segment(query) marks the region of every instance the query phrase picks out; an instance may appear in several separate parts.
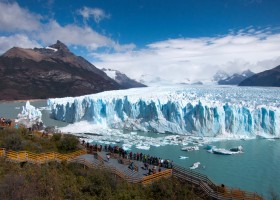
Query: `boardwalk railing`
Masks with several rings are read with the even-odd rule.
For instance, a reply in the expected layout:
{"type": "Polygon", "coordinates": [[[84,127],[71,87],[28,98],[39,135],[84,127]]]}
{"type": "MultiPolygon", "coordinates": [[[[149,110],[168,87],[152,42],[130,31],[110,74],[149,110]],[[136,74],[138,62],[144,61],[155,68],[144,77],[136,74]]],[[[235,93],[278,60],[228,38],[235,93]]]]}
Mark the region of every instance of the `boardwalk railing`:
{"type": "Polygon", "coordinates": [[[5,149],[4,148],[0,148],[0,157],[6,156],[5,155],[5,149]]]}
{"type": "Polygon", "coordinates": [[[148,184],[149,184],[162,178],[170,178],[172,175],[172,169],[168,169],[151,175],[146,176],[142,178],[141,183],[145,185],[148,184]]]}
{"type": "Polygon", "coordinates": [[[180,179],[182,179],[186,181],[196,185],[210,198],[222,200],[234,200],[232,199],[241,200],[259,200],[263,199],[262,197],[258,195],[258,194],[240,190],[241,189],[234,189],[226,187],[218,186],[215,184],[206,176],[188,169],[180,167],[181,166],[174,165],[172,175],[180,179]]]}
{"type": "Polygon", "coordinates": [[[56,152],[40,153],[38,154],[26,151],[18,151],[20,152],[12,151],[5,151],[5,149],[0,149],[0,156],[6,156],[6,159],[13,162],[28,162],[36,164],[41,164],[52,161],[58,161],[56,162],[66,161],[73,158],[86,153],[86,150],[84,149],[71,153],[65,154],[61,154],[56,152]]]}

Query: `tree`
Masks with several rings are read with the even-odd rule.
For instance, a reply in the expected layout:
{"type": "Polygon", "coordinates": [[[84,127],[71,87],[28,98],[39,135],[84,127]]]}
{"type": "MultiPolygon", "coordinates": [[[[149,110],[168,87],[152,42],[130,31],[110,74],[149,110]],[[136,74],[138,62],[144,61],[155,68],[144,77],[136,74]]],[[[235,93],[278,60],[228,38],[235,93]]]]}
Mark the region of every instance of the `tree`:
{"type": "Polygon", "coordinates": [[[14,151],[21,150],[22,146],[22,139],[18,134],[12,133],[11,134],[6,136],[3,141],[3,144],[4,148],[14,150],[14,151]]]}
{"type": "Polygon", "coordinates": [[[72,135],[71,135],[68,134],[64,135],[62,139],[58,142],[57,146],[60,152],[71,152],[77,150],[78,148],[79,141],[78,138],[72,135]]]}

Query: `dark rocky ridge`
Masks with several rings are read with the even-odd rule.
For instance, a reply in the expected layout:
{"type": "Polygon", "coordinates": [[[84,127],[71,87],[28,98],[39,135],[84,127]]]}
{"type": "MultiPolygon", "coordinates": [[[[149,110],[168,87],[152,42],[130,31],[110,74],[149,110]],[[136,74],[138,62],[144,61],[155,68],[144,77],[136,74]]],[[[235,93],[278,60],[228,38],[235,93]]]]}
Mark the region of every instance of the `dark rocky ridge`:
{"type": "Polygon", "coordinates": [[[42,48],[26,49],[14,47],[1,56],[0,57],[0,100],[9,100],[42,99],[53,97],[57,97],[76,96],[100,92],[102,91],[119,89],[122,87],[109,77],[102,71],[97,68],[82,57],[74,55],[64,44],[57,40],[57,43],[49,47],[51,48],[42,48]]]}
{"type": "Polygon", "coordinates": [[[254,75],[249,78],[246,79],[239,84],[239,86],[257,86],[276,87],[280,87],[280,65],[272,69],[264,71],[254,75]]]}
{"type": "Polygon", "coordinates": [[[237,85],[247,78],[248,78],[254,75],[255,73],[251,72],[253,71],[247,70],[245,72],[244,70],[241,74],[235,73],[232,75],[226,78],[227,79],[219,80],[218,83],[220,85],[237,85]]]}

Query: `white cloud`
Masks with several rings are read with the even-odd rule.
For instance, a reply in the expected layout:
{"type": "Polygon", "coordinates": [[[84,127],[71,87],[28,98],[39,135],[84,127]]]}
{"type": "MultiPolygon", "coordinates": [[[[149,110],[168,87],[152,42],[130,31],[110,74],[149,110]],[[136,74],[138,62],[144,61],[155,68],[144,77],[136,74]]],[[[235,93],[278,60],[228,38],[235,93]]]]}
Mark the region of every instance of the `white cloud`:
{"type": "MultiPolygon", "coordinates": [[[[44,23],[41,21],[42,17],[29,11],[25,9],[20,7],[17,3],[10,3],[0,2],[0,6],[1,10],[0,15],[0,31],[8,32],[12,38],[15,34],[24,33],[29,36],[28,37],[29,42],[34,40],[41,41],[44,45],[48,45],[60,40],[68,45],[79,45],[85,47],[90,50],[95,50],[103,47],[117,51],[126,51],[135,48],[135,44],[126,44],[122,45],[108,37],[97,32],[88,26],[79,26],[75,24],[70,24],[63,26],[54,20],[50,20],[44,23]]],[[[89,17],[93,16],[95,20],[99,21],[110,16],[100,9],[95,8],[91,9],[86,7],[81,11],[83,14],[83,16],[87,17],[87,12],[89,17]]],[[[5,45],[1,47],[1,51],[6,51],[11,45],[5,45]]],[[[8,41],[6,42],[12,44],[12,43],[17,44],[16,40],[12,42],[8,41]]],[[[22,40],[19,40],[18,43],[22,43],[22,40]]],[[[8,39],[11,37],[1,37],[8,39]]],[[[26,47],[30,47],[28,44],[26,47]]]]}
{"type": "Polygon", "coordinates": [[[82,9],[78,10],[78,14],[82,16],[84,19],[85,20],[89,20],[90,17],[94,17],[93,18],[96,23],[98,23],[104,19],[108,19],[112,16],[109,14],[105,13],[105,11],[99,8],[95,8],[83,7],[82,9]]]}
{"type": "Polygon", "coordinates": [[[15,47],[29,48],[40,47],[40,46],[36,41],[32,40],[29,39],[26,35],[20,34],[15,34],[17,35],[5,36],[0,36],[0,54],[4,53],[7,50],[11,48],[17,46],[15,47]]]}
{"type": "Polygon", "coordinates": [[[74,24],[70,24],[65,26],[62,26],[55,21],[50,21],[49,23],[43,26],[42,30],[36,35],[37,39],[41,40],[46,44],[51,44],[56,40],[60,40],[69,45],[78,45],[83,46],[87,48],[92,51],[97,49],[103,47],[111,48],[118,51],[130,50],[136,46],[132,44],[121,45],[106,36],[102,35],[95,31],[91,28],[87,26],[83,27],[78,26],[74,24]]]}
{"type": "Polygon", "coordinates": [[[8,3],[0,2],[0,6],[1,10],[0,15],[0,31],[8,32],[12,31],[16,31],[20,30],[29,31],[37,30],[40,26],[40,20],[41,16],[30,12],[27,10],[20,7],[16,2],[12,3],[8,3]]]}
{"type": "Polygon", "coordinates": [[[137,51],[128,51],[124,53],[111,53],[113,54],[98,53],[92,54],[101,61],[93,64],[99,67],[115,68],[126,73],[133,78],[138,79],[141,74],[153,74],[156,76],[160,76],[165,79],[181,81],[188,78],[193,81],[200,80],[209,80],[217,70],[225,70],[230,73],[240,72],[249,68],[256,73],[276,66],[280,64],[280,34],[270,34],[262,31],[257,34],[251,30],[250,33],[242,31],[237,34],[232,34],[216,37],[192,38],[185,38],[171,39],[154,43],[148,44],[146,48],[141,49],[137,51]]]}

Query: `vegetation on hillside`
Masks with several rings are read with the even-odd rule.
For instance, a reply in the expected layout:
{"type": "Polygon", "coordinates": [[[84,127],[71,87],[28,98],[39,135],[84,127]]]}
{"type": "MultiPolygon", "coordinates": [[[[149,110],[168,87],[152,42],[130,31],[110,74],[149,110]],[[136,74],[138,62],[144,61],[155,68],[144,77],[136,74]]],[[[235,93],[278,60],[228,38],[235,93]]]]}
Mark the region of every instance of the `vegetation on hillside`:
{"type": "MultiPolygon", "coordinates": [[[[150,185],[146,186],[139,184],[130,184],[120,179],[108,171],[100,169],[90,169],[80,164],[68,164],[65,162],[60,163],[52,162],[46,164],[38,165],[27,163],[12,163],[5,160],[5,158],[0,158],[0,200],[21,199],[104,199],[121,199],[128,200],[133,199],[138,200],[147,199],[166,199],[170,200],[174,199],[199,199],[194,193],[190,185],[188,185],[174,178],[170,179],[163,179],[150,185]]],[[[63,153],[73,152],[79,148],[79,142],[77,138],[71,135],[65,135],[55,134],[51,137],[40,137],[40,135],[32,135],[25,129],[6,129],[0,131],[0,147],[4,147],[8,150],[25,150],[38,153],[49,151],[57,151],[63,153]]]]}
{"type": "Polygon", "coordinates": [[[68,153],[73,152],[79,149],[79,141],[76,136],[66,134],[60,135],[62,134],[53,134],[52,137],[42,137],[41,133],[37,133],[37,134],[29,132],[26,128],[14,129],[10,128],[6,129],[0,131],[0,148],[5,148],[8,150],[20,151],[23,150],[30,151],[34,153],[40,153],[44,152],[55,151],[61,153],[68,153]]]}
{"type": "Polygon", "coordinates": [[[50,163],[42,165],[35,165],[27,163],[23,165],[7,162],[2,159],[0,161],[0,199],[4,200],[13,199],[98,199],[122,199],[126,200],[133,199],[170,199],[168,200],[176,199],[180,200],[187,199],[198,199],[191,190],[187,186],[176,179],[164,179],[147,186],[143,186],[139,184],[135,185],[124,182],[111,174],[108,171],[95,169],[88,169],[78,164],[54,163],[50,163]]]}

